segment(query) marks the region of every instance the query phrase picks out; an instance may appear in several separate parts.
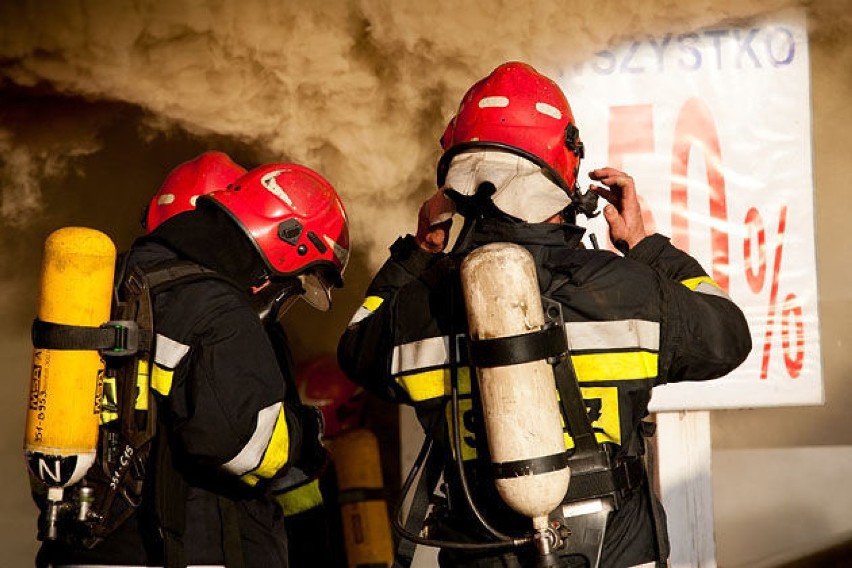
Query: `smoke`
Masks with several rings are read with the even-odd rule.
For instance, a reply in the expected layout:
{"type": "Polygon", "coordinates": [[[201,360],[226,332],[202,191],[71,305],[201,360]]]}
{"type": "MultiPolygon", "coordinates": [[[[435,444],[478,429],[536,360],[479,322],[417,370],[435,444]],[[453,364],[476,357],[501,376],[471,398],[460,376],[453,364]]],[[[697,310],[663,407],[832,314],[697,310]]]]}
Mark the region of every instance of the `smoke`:
{"type": "MultiPolygon", "coordinates": [[[[410,230],[418,204],[431,192],[440,133],[467,87],[504,60],[521,59],[556,77],[601,48],[660,30],[694,29],[726,20],[746,18],[796,4],[790,1],[728,2],[583,3],[509,1],[481,3],[356,0],[315,3],[233,2],[218,0],[117,3],[98,0],[3,3],[0,14],[0,78],[23,88],[47,84],[56,91],[97,100],[122,101],[142,107],[168,124],[177,123],[189,131],[233,137],[254,145],[266,160],[294,160],[318,169],[337,186],[349,208],[355,241],[369,251],[367,264],[375,268],[395,235],[410,230]]],[[[27,191],[13,197],[4,189],[3,214],[37,206],[37,175],[47,164],[33,156],[7,160],[8,176],[28,180],[27,191]]]]}

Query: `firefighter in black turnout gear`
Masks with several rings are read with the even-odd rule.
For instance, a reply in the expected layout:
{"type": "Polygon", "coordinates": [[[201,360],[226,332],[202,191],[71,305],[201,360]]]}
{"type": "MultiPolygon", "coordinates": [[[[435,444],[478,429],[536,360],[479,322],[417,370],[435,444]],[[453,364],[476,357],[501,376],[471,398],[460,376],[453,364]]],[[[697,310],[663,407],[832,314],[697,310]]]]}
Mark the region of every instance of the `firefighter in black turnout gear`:
{"type": "Polygon", "coordinates": [[[329,459],[321,441],[323,420],[317,410],[301,404],[293,388],[292,365],[283,334],[273,346],[268,329],[298,297],[325,311],[329,308],[331,288],[340,285],[349,253],[348,221],[341,200],[329,182],[308,167],[275,162],[247,172],[227,188],[198,197],[196,208],[170,217],[132,245],[119,263],[120,275],[172,273],[167,285],[152,288],[154,334],[148,386],[157,412],[157,426],[152,449],[146,462],[144,492],[132,516],[90,549],[61,538],[43,543],[37,563],[41,566],[205,566],[250,567],[289,566],[283,512],[274,497],[317,477],[329,459]]]}
{"type": "MultiPolygon", "coordinates": [[[[440,547],[439,560],[442,567],[531,567],[542,561],[530,544],[494,546],[502,538],[529,535],[529,521],[504,504],[494,488],[494,473],[485,440],[474,369],[465,346],[467,323],[459,275],[460,261],[471,251],[490,243],[515,243],[527,249],[534,258],[541,296],[559,305],[574,379],[556,378],[565,426],[565,441],[572,477],[564,503],[550,518],[566,524],[573,504],[603,501],[605,532],[599,548],[576,549],[579,530],[566,538],[546,565],[623,567],[665,565],[668,549],[664,513],[649,484],[643,461],[645,424],[652,387],[669,382],[706,380],[721,377],[740,365],[752,348],[749,330],[742,312],[694,260],[659,234],[646,235],[632,178],[610,167],[591,171],[590,178],[599,183],[582,195],[575,184],[583,146],[568,103],[558,86],[523,63],[504,63],[468,91],[441,140],[444,153],[438,164],[439,192],[420,207],[417,235],[400,238],[390,248],[390,256],[373,280],[338,346],[339,362],[351,378],[379,396],[414,407],[423,430],[435,445],[422,471],[430,510],[423,533],[440,547]],[[611,237],[623,254],[583,247],[584,229],[575,224],[575,214],[595,215],[597,195],[609,202],[604,211],[611,237]],[[574,438],[583,433],[570,409],[572,397],[583,410],[606,469],[584,477],[582,464],[570,462],[580,452],[574,438]],[[445,253],[454,210],[465,219],[452,251],[445,253]],[[434,484],[442,472],[444,484],[435,491],[434,484]],[[449,404],[454,389],[459,404],[449,404]],[[454,463],[461,453],[463,467],[454,463]]],[[[416,537],[421,525],[410,514],[404,528],[416,537]]],[[[410,561],[411,552],[400,545],[397,561],[400,566],[410,561]]]]}

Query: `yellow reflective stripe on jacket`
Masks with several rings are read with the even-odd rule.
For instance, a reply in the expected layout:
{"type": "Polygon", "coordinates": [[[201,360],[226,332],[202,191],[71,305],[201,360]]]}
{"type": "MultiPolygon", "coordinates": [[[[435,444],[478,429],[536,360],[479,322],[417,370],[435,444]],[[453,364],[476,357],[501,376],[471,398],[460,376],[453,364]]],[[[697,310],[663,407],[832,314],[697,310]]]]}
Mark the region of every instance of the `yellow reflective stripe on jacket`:
{"type": "Polygon", "coordinates": [[[158,392],[164,396],[168,396],[171,390],[174,372],[173,370],[166,369],[155,363],[151,376],[151,388],[158,392]]]}
{"type": "Polygon", "coordinates": [[[286,492],[277,494],[274,497],[281,507],[285,517],[292,516],[314,508],[323,504],[323,500],[319,485],[319,480],[314,480],[306,484],[286,492]]]}
{"type": "Polygon", "coordinates": [[[289,434],[285,415],[283,407],[281,407],[278,414],[271,438],[260,464],[252,473],[261,478],[267,479],[272,477],[286,464],[289,453],[289,434]]]}
{"type": "MultiPolygon", "coordinates": [[[[617,387],[581,387],[581,393],[587,407],[587,411],[590,415],[592,428],[598,443],[610,443],[621,444],[620,407],[619,407],[617,387]],[[589,409],[590,402],[594,408],[589,409]]],[[[573,449],[576,444],[568,431],[563,417],[562,421],[563,433],[566,449],[573,449]]]]}
{"type": "MultiPolygon", "coordinates": [[[[409,396],[413,402],[418,402],[451,395],[450,371],[448,368],[443,368],[395,377],[396,382],[409,396]]],[[[471,392],[469,367],[462,367],[457,369],[457,374],[460,394],[467,394],[471,392]]]]}
{"type": "Polygon", "coordinates": [[[228,473],[241,477],[247,483],[254,486],[260,478],[268,478],[273,476],[286,464],[289,451],[289,437],[283,405],[280,401],[260,410],[257,414],[255,430],[249,440],[233,459],[223,465],[222,469],[228,473]]]}
{"type": "MultiPolygon", "coordinates": [[[[469,396],[459,399],[459,417],[462,457],[463,462],[477,458],[477,449],[474,444],[475,440],[475,436],[467,427],[468,423],[465,419],[466,416],[471,417],[473,410],[473,402],[469,396]]],[[[449,429],[448,434],[453,455],[456,456],[456,451],[454,439],[455,433],[454,426],[455,422],[452,413],[452,406],[448,403],[445,407],[445,416],[449,429]]]]}
{"type": "Polygon", "coordinates": [[[579,382],[648,379],[655,378],[658,373],[658,353],[643,351],[630,351],[626,352],[618,352],[572,355],[571,359],[579,382]]]}

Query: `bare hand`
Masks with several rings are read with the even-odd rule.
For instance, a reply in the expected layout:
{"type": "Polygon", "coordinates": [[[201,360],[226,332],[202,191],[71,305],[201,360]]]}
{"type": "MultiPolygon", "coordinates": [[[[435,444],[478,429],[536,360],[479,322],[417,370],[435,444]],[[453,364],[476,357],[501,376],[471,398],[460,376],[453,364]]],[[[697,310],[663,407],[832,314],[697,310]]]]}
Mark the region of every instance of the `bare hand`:
{"type": "Polygon", "coordinates": [[[610,203],[602,210],[610,228],[610,238],[615,245],[619,240],[625,242],[630,249],[647,236],[633,178],[625,173],[609,167],[594,170],[589,173],[590,178],[603,184],[606,188],[592,184],[589,188],[610,203]]]}
{"type": "Polygon", "coordinates": [[[441,193],[436,193],[421,205],[418,215],[418,226],[415,241],[422,250],[432,253],[442,252],[446,248],[449,238],[449,234],[452,223],[452,217],[453,209],[452,202],[441,193]]]}

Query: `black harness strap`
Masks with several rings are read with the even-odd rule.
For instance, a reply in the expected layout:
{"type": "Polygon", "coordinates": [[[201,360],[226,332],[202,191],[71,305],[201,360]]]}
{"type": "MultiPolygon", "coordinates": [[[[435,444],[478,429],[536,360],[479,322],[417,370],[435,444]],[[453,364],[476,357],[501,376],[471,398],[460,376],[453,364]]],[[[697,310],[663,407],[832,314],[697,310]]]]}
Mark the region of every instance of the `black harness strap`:
{"type": "MultiPolygon", "coordinates": [[[[66,324],[46,321],[37,318],[33,321],[31,332],[33,347],[38,349],[73,350],[96,350],[107,356],[128,356],[140,351],[148,351],[151,347],[152,338],[147,329],[140,330],[138,323],[132,319],[111,320],[96,327],[66,324]]],[[[172,286],[207,279],[218,279],[234,284],[231,280],[211,270],[189,261],[180,260],[164,263],[148,271],[135,271],[127,277],[127,286],[136,286],[136,293],[144,293],[145,287],[152,293],[159,292],[172,286]]]]}
{"type": "MultiPolygon", "coordinates": [[[[431,500],[433,494],[443,470],[440,452],[435,451],[431,433],[427,432],[421,450],[421,454],[425,452],[421,471],[406,518],[404,526],[405,531],[411,534],[419,535],[423,527],[431,500]]],[[[410,568],[417,546],[418,544],[401,536],[398,541],[393,568],[410,568]]]]}
{"type": "Polygon", "coordinates": [[[150,337],[146,344],[140,345],[139,329],[135,321],[111,321],[96,327],[63,324],[34,319],[31,330],[33,348],[37,349],[74,350],[95,350],[105,352],[110,355],[129,355],[134,353],[141,347],[144,351],[150,344],[150,337]]]}
{"type": "Polygon", "coordinates": [[[385,489],[371,488],[361,488],[350,488],[339,492],[337,500],[339,504],[359,503],[366,501],[384,501],[387,497],[385,489]]]}
{"type": "Polygon", "coordinates": [[[611,469],[596,471],[589,470],[585,471],[572,472],[571,478],[565,502],[573,502],[588,499],[603,498],[608,496],[621,494],[639,488],[644,478],[644,469],[641,459],[626,460],[617,466],[611,469]]]}
{"type": "Polygon", "coordinates": [[[498,338],[472,340],[468,342],[469,359],[472,366],[486,368],[518,364],[547,359],[565,353],[568,349],[565,332],[561,325],[552,325],[533,332],[498,338]]]}
{"type": "Polygon", "coordinates": [[[529,459],[517,460],[509,462],[492,463],[492,473],[495,478],[500,479],[504,479],[530,475],[535,475],[542,474],[563,469],[570,464],[566,451],[565,452],[529,459]]]}

